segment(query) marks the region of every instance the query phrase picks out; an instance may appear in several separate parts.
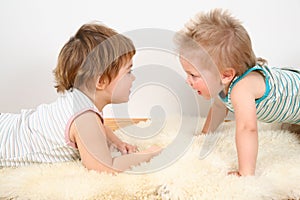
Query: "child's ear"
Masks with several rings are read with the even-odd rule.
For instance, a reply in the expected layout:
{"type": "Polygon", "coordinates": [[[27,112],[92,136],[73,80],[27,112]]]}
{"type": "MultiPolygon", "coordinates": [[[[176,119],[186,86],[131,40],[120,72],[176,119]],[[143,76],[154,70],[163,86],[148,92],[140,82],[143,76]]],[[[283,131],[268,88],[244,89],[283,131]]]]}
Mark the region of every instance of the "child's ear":
{"type": "Polygon", "coordinates": [[[223,85],[226,85],[232,81],[236,74],[236,72],[234,68],[227,68],[221,72],[221,81],[223,85]]]}
{"type": "Polygon", "coordinates": [[[108,85],[108,79],[106,78],[104,78],[100,76],[97,81],[96,85],[96,89],[100,90],[104,90],[108,85]]]}

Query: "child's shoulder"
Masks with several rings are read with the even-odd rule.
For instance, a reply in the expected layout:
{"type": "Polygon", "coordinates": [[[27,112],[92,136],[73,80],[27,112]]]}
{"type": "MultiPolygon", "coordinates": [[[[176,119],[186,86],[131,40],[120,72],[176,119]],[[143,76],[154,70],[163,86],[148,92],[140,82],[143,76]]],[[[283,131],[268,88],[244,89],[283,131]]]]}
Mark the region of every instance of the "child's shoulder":
{"type": "Polygon", "coordinates": [[[262,97],[266,89],[265,81],[265,77],[263,73],[261,71],[257,70],[252,70],[254,71],[251,71],[244,76],[240,80],[236,82],[232,88],[231,94],[232,98],[241,98],[245,93],[249,95],[254,95],[252,96],[256,99],[262,97]]]}
{"type": "Polygon", "coordinates": [[[264,86],[265,79],[263,74],[259,71],[252,71],[238,81],[235,84],[234,88],[237,88],[239,86],[245,89],[246,87],[247,89],[254,88],[256,86],[262,85],[263,84],[264,86]]]}

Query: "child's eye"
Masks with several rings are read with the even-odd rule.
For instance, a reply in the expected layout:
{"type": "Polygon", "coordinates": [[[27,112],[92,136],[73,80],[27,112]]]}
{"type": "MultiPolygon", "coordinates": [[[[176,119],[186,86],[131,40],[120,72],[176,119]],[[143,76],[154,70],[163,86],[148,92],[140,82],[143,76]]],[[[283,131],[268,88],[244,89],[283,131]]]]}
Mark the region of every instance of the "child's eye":
{"type": "Polygon", "coordinates": [[[128,71],[128,74],[131,74],[133,70],[132,69],[128,71]]]}
{"type": "Polygon", "coordinates": [[[196,74],[191,74],[189,75],[193,78],[201,78],[201,76],[197,74],[195,75],[196,74]]]}

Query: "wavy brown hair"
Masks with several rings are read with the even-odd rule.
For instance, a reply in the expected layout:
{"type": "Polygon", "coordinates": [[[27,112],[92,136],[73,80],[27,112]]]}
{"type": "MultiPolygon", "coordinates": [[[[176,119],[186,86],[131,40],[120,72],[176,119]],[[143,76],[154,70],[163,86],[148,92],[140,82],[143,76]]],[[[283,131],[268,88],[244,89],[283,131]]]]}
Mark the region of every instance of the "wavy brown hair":
{"type": "Polygon", "coordinates": [[[107,79],[109,82],[116,77],[121,67],[129,61],[130,61],[135,53],[135,48],[131,40],[125,36],[106,26],[98,23],[92,23],[88,24],[84,24],[77,32],[63,47],[59,53],[57,65],[53,72],[54,72],[56,83],[55,87],[58,92],[64,92],[67,90],[74,88],[79,88],[84,86],[90,88],[91,84],[101,76],[101,79],[107,79]]]}

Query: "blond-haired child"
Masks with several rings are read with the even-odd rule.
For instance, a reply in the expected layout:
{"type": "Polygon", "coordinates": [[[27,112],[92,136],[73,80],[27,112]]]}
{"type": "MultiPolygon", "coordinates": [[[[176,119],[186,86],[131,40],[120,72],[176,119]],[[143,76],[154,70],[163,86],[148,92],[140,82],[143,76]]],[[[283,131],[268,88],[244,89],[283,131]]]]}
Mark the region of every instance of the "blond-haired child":
{"type": "Polygon", "coordinates": [[[234,18],[229,12],[219,9],[215,9],[209,12],[198,14],[186,24],[185,28],[178,32],[176,39],[180,56],[180,61],[187,75],[187,83],[202,96],[207,99],[214,99],[202,132],[205,133],[216,130],[219,124],[223,122],[228,110],[234,112],[236,124],[236,145],[238,156],[238,170],[228,173],[238,175],[254,175],[255,171],[258,149],[258,135],[257,120],[269,123],[276,122],[291,124],[292,127],[299,132],[300,116],[300,69],[289,69],[273,68],[269,67],[264,59],[258,58],[254,54],[250,38],[246,30],[238,19],[234,18]]]}

